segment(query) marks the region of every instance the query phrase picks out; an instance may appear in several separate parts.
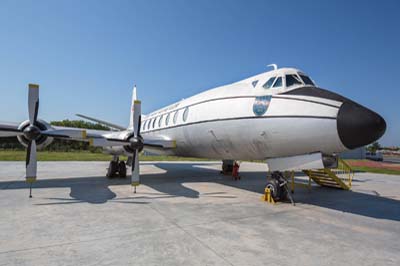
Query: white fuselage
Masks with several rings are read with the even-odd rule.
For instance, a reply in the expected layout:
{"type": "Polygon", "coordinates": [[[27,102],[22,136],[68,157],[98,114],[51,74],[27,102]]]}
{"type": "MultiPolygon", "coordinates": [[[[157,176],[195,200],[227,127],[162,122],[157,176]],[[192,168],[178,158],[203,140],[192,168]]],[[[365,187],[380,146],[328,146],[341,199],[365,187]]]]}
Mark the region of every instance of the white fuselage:
{"type": "Polygon", "coordinates": [[[271,76],[297,72],[300,70],[286,68],[264,73],[239,82],[209,90],[154,112],[144,117],[141,132],[142,136],[162,136],[168,139],[176,140],[176,148],[167,152],[178,156],[199,157],[221,159],[247,159],[252,160],[309,153],[318,151],[327,154],[337,153],[346,150],[338,135],[336,118],[342,102],[312,96],[282,95],[278,94],[300,87],[296,85],[286,88],[285,81],[283,87],[266,89],[262,87],[271,76]],[[257,107],[262,109],[256,112],[257,107]],[[267,108],[263,114],[263,108],[267,108]]]}

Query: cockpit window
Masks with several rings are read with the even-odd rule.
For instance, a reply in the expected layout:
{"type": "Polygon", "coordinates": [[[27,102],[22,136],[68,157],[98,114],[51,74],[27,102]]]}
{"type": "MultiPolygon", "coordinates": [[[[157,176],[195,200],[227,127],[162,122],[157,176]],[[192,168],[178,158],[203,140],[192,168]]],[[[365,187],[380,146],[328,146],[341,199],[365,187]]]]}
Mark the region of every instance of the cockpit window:
{"type": "Polygon", "coordinates": [[[283,86],[282,85],[282,77],[278,77],[275,82],[273,86],[274,88],[279,87],[283,86]]]}
{"type": "Polygon", "coordinates": [[[254,81],[252,83],[253,88],[255,88],[258,82],[258,80],[254,81]]]}
{"type": "Polygon", "coordinates": [[[301,80],[296,76],[298,75],[293,75],[294,74],[290,75],[286,75],[286,87],[290,87],[291,86],[300,84],[300,85],[302,84],[301,80]]]}
{"type": "Polygon", "coordinates": [[[314,85],[314,84],[311,79],[307,76],[300,74],[299,75],[303,81],[306,85],[314,85]]]}
{"type": "Polygon", "coordinates": [[[272,87],[270,86],[272,86],[274,81],[276,77],[271,77],[263,86],[264,89],[268,89],[272,87]]]}

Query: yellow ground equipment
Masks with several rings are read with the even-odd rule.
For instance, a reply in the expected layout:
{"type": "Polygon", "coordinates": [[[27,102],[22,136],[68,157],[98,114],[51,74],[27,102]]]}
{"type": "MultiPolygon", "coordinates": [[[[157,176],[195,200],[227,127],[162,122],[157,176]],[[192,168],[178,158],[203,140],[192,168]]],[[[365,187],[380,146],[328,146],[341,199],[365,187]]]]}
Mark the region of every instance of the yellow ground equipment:
{"type": "Polygon", "coordinates": [[[338,168],[334,169],[327,169],[329,168],[322,169],[304,170],[303,172],[309,176],[309,179],[312,179],[316,183],[321,186],[337,188],[347,190],[351,190],[352,180],[354,173],[350,166],[346,162],[339,158],[338,168]]]}
{"type": "Polygon", "coordinates": [[[262,200],[272,204],[275,204],[275,202],[271,194],[272,194],[270,189],[269,188],[265,188],[264,194],[261,198],[262,200]]]}
{"type": "MultiPolygon", "coordinates": [[[[288,171],[284,172],[284,179],[287,180],[285,187],[288,190],[289,184],[290,186],[291,193],[294,193],[294,188],[297,186],[305,187],[311,190],[311,179],[320,186],[329,187],[347,190],[351,190],[352,180],[354,173],[352,169],[346,162],[339,158],[337,168],[326,168],[322,169],[302,170],[308,177],[308,182],[295,182],[295,171],[288,171]]],[[[261,199],[269,203],[275,203],[275,200],[273,198],[272,192],[267,186],[261,199]]],[[[288,191],[288,195],[294,206],[294,201],[288,191]]]]}

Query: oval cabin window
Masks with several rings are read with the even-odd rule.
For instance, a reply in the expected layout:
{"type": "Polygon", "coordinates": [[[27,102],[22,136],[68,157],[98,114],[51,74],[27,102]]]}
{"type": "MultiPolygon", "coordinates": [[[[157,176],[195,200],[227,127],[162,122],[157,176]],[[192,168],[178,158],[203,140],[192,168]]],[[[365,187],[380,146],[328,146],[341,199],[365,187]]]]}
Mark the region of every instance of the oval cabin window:
{"type": "Polygon", "coordinates": [[[173,123],[176,124],[177,122],[178,115],[179,111],[176,111],[173,118],[173,123]]]}
{"type": "Polygon", "coordinates": [[[158,123],[158,127],[160,128],[162,124],[163,115],[162,114],[159,118],[158,123]]]}
{"type": "Polygon", "coordinates": [[[189,109],[190,108],[186,107],[184,112],[183,115],[183,121],[186,122],[187,120],[188,115],[189,111],[189,109]]]}

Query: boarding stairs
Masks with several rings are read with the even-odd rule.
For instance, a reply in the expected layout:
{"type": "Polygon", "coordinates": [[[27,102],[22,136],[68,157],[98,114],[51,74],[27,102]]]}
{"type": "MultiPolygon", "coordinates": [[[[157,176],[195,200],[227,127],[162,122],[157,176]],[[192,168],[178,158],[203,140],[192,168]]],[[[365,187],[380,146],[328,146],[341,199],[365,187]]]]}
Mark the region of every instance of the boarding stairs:
{"type": "Polygon", "coordinates": [[[354,173],[352,169],[346,162],[341,159],[339,159],[337,168],[332,169],[326,168],[322,169],[302,170],[311,179],[320,186],[329,187],[347,190],[351,190],[352,180],[354,173]]]}

